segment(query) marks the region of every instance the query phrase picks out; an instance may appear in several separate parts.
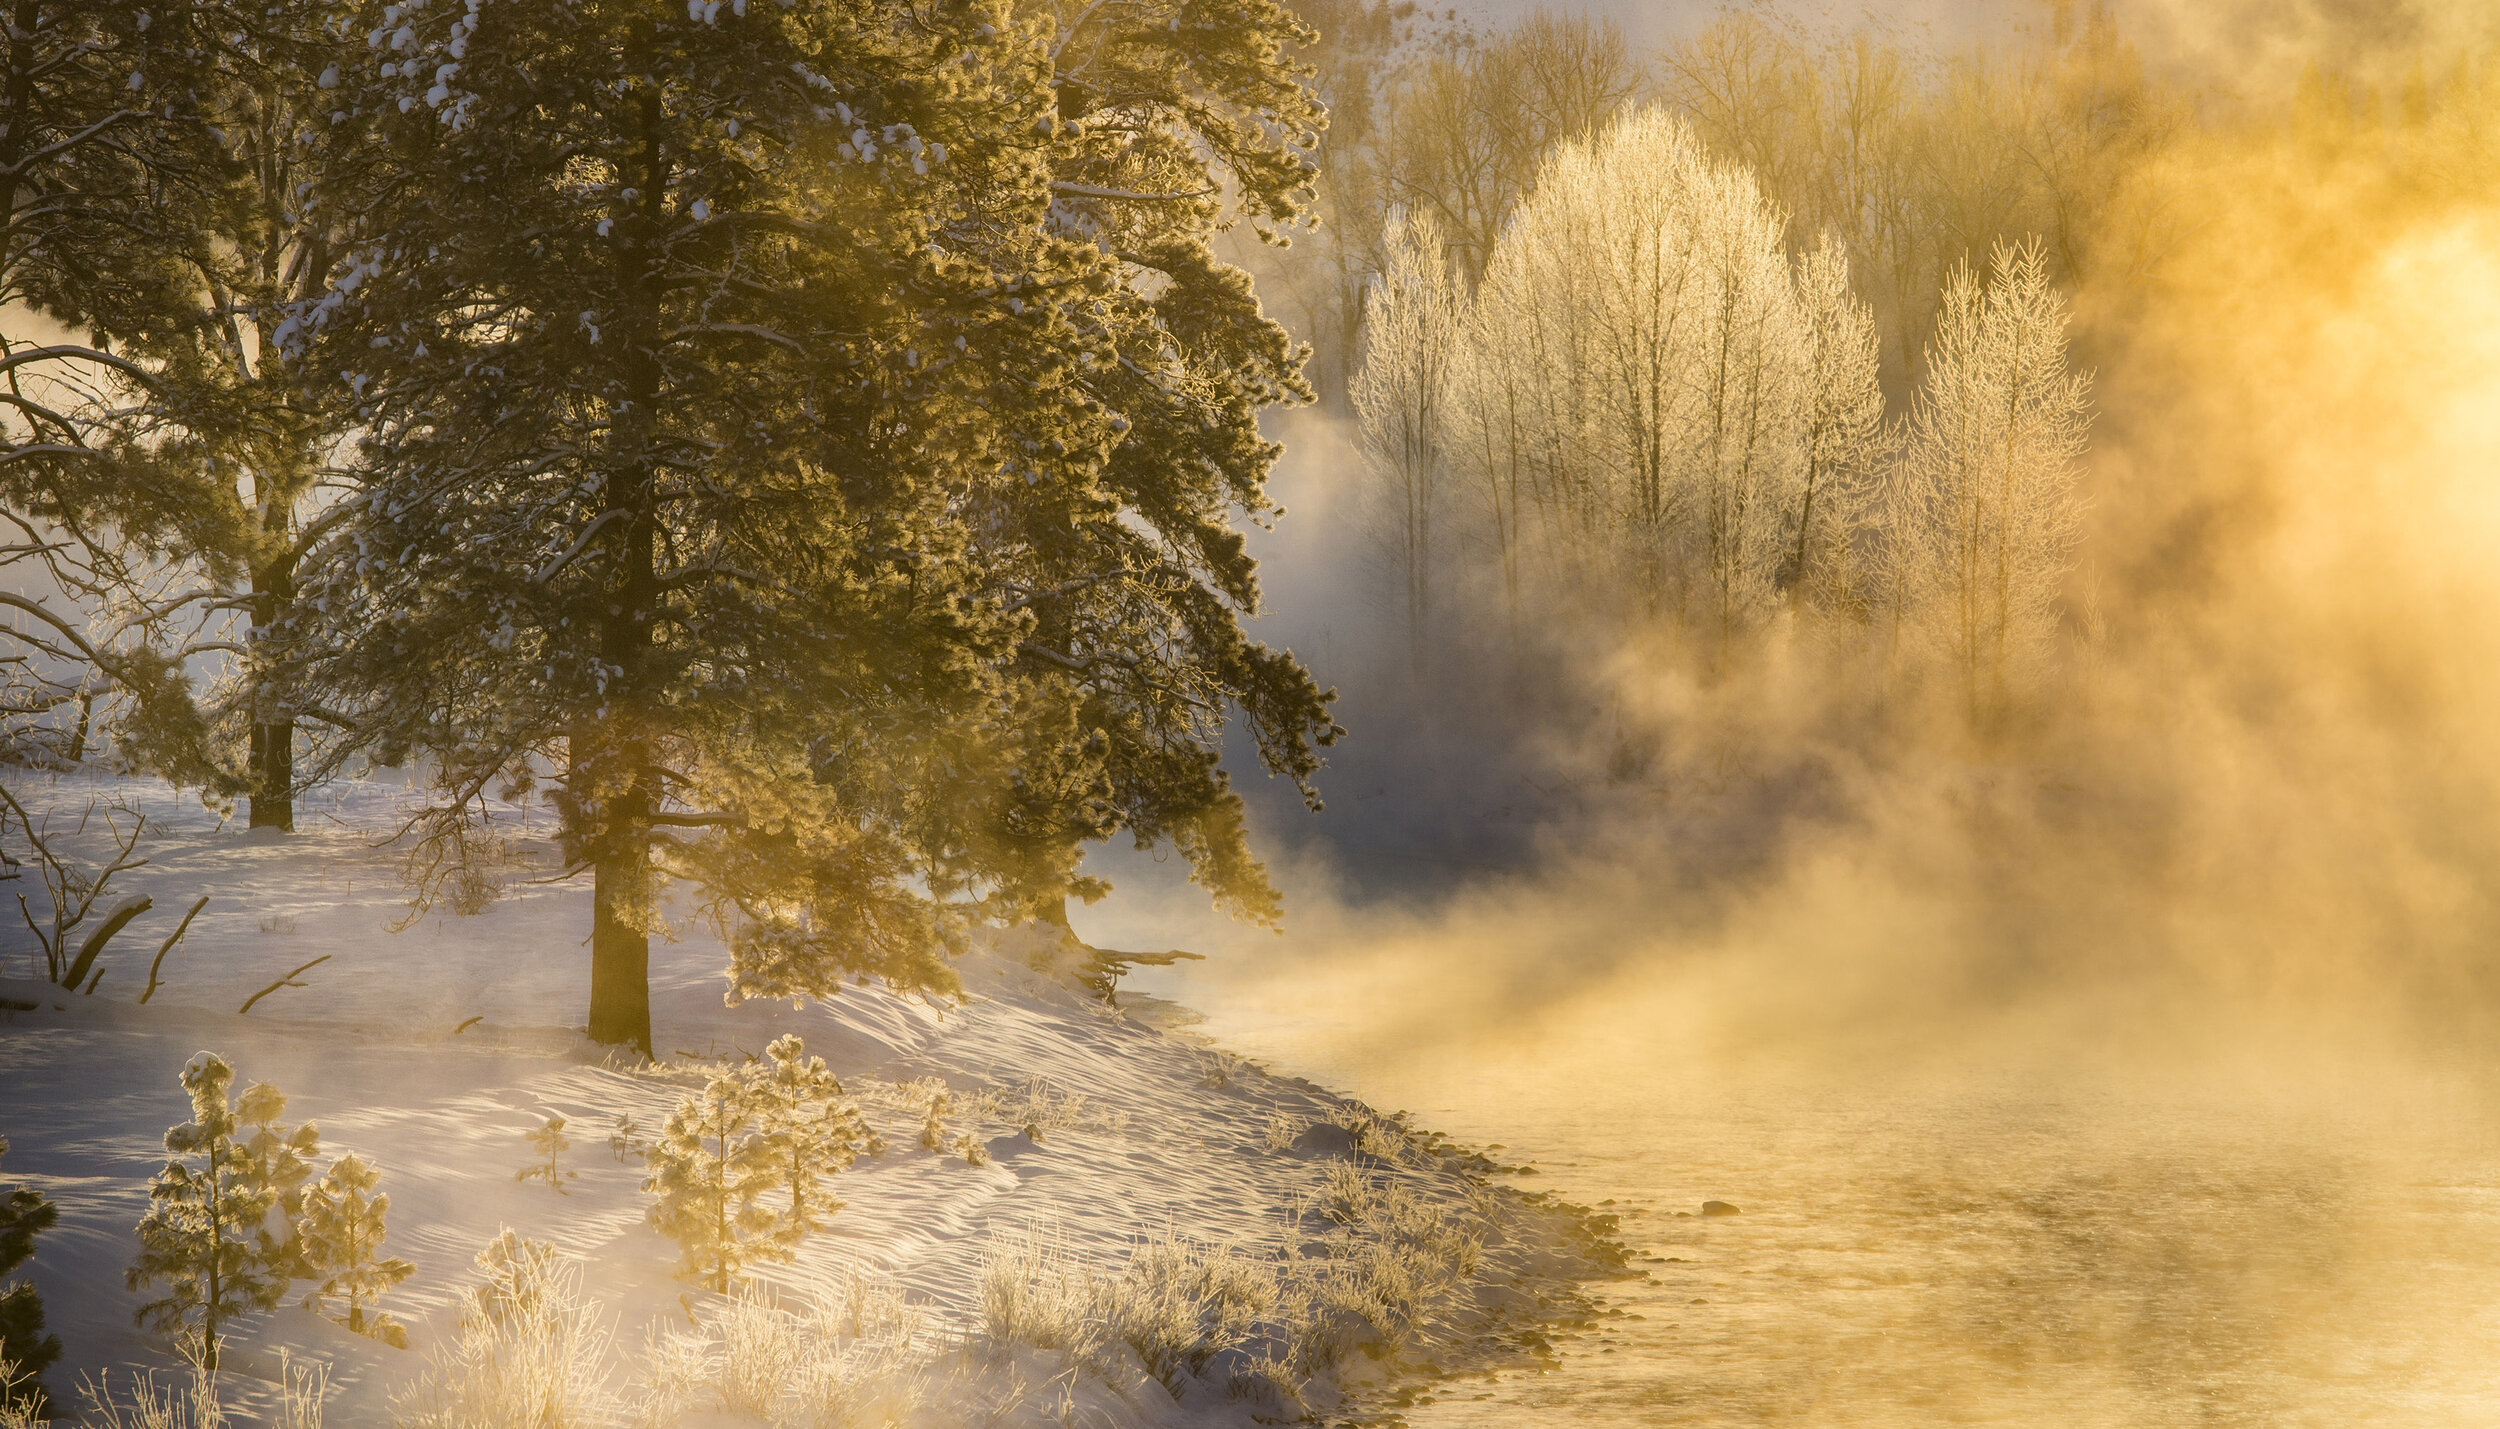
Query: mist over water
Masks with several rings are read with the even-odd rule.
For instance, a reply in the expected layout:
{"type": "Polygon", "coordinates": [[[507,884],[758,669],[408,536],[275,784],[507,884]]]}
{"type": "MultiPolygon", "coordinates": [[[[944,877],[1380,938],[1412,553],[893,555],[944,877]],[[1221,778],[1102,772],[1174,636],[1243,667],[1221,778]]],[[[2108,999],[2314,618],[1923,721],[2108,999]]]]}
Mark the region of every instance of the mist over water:
{"type": "MultiPolygon", "coordinates": [[[[2500,784],[2500,485],[2500,213],[2492,132],[2267,122],[2219,125],[2130,180],[2201,208],[2157,266],[2076,295],[2078,360],[2096,372],[2089,527],[2066,593],[2065,655],[2023,728],[1975,740],[1934,704],[1782,641],[1716,671],[1542,611],[1514,629],[1493,601],[1458,601],[1418,657],[1371,565],[1345,429],[1311,412],[1278,423],[1286,520],[1262,541],[1272,613],[1258,634],[1309,659],[1351,733],[1322,779],[1324,814],[1240,774],[1287,900],[1282,935],[1222,924],[1172,867],[1117,853],[1096,862],[1120,891],[1076,920],[1097,945],[1209,953],[1129,985],[1200,1009],[1215,1040],[1539,1165],[1529,1183],[1616,1214],[1641,1276],[1605,1291],[1619,1313],[1568,1345],[1554,1373],[1449,1385],[1416,1424],[2482,1425],[2500,1398],[2500,784]],[[1739,1217],[1692,1216],[1706,1197],[1741,1205],[1739,1217]]],[[[2272,83],[2282,47],[2353,35],[2356,68],[2401,75],[2410,46],[2471,42],[2489,22],[2466,7],[2285,10],[2230,40],[2190,7],[2140,7],[2149,59],[2272,83]]]]}

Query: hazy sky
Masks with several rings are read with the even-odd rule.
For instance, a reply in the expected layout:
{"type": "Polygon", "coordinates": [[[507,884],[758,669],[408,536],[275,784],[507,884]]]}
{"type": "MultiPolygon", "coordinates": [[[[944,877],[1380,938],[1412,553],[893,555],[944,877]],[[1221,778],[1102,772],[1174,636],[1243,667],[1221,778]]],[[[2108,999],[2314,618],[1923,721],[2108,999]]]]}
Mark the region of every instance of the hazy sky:
{"type": "MultiPolygon", "coordinates": [[[[1770,8],[1843,30],[1865,19],[1907,31],[1922,30],[1947,43],[1993,33],[2037,12],[2036,0],[1787,0],[1770,8]]],[[[1548,3],[1547,9],[1580,10],[1616,19],[1637,47],[1647,49],[1689,32],[1726,7],[1721,0],[1598,0],[1584,5],[1548,3]]],[[[1456,5],[1459,14],[1495,24],[1536,8],[1535,0],[1474,0],[1456,5]]]]}

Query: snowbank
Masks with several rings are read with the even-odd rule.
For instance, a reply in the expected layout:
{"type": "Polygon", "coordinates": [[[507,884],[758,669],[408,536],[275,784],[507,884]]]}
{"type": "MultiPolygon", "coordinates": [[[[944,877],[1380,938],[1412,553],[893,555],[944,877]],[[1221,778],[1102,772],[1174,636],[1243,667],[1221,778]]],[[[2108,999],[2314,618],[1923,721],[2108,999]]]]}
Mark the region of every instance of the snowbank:
{"type": "MultiPolygon", "coordinates": [[[[410,1326],[410,1350],[390,1349],[293,1306],[248,1319],[229,1336],[219,1395],[246,1416],[267,1413],[284,1356],[329,1365],[331,1424],[384,1424],[433,1351],[454,1339],[482,1246],[507,1225],[573,1256],[611,1348],[600,1374],[622,1396],[675,1376],[658,1408],[683,1425],[773,1422],[771,1405],[728,1416],[694,1364],[743,1309],[675,1280],[677,1248],[646,1227],[639,1158],[607,1142],[622,1117],[647,1134],[705,1076],[794,1031],[841,1076],[888,1147],[837,1178],[846,1206],[795,1258],[758,1276],[797,1349],[877,1355],[910,1392],[842,1410],[857,1422],[1251,1423],[1384,1398],[1422,1373],[1464,1372],[1537,1352],[1541,1329],[1587,1308],[1574,1286],[1608,1256],[1584,1216],[1499,1187],[1496,1167],[1300,1082],[1240,1064],[1085,993],[1043,942],[1002,937],[963,961],[968,1000],[954,1006],[853,988],[826,1004],[722,1004],[724,952],[697,927],[653,951],[656,1067],[606,1053],[579,1035],[588,959],[586,887],[528,881],[554,870],[547,817],[499,816],[504,895],[472,917],[436,913],[394,932],[408,910],[387,836],[400,796],[386,785],[350,785],[308,801],[292,838],[247,833],[162,784],[33,780],[18,796],[64,830],[96,799],[120,799],[148,815],[147,866],[116,877],[111,891],[155,900],[107,949],[93,996],[39,982],[41,954],[22,925],[0,946],[0,1129],[12,1144],[0,1181],[34,1185],[61,1208],[29,1267],[68,1354],[47,1378],[65,1406],[83,1377],[175,1368],[170,1345],[135,1329],[123,1279],[166,1127],[187,1115],[176,1073],[203,1048],[289,1094],[288,1118],[318,1122],[325,1161],[348,1150],[379,1167],[391,1201],[389,1249],[418,1268],[383,1304],[410,1326]],[[1125,1323],[1172,1256],[1245,1285],[1233,1338],[1174,1370],[1125,1323]],[[515,1180],[546,1117],[567,1120],[564,1192],[515,1180]],[[162,966],[163,987],[138,1004],[156,948],[199,894],[211,899],[162,966]],[[929,1095],[950,1092],[945,1153],[920,1145],[929,1095]],[[329,959],[240,1014],[251,995],[324,953],[329,959]],[[887,1307],[867,1330],[858,1309],[887,1307]]],[[[32,865],[5,887],[48,914],[32,865]]]]}

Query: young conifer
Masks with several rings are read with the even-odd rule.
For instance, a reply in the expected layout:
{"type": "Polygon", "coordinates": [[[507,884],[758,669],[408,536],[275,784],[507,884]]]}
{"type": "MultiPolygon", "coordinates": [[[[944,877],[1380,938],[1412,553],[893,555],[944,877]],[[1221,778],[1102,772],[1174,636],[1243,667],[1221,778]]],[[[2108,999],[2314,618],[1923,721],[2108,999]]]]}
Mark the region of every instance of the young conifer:
{"type": "Polygon", "coordinates": [[[776,1233],[787,1246],[823,1228],[843,1204],[824,1188],[828,1177],[851,1166],[866,1135],[865,1124],[822,1059],[806,1055],[801,1038],[786,1034],[768,1046],[766,1060],[749,1070],[755,1092],[760,1146],[786,1199],[776,1233]]]}
{"type": "MultiPolygon", "coordinates": [[[[40,1376],[62,1355],[60,1339],[46,1333],[43,1303],[34,1285],[22,1281],[0,1285],[0,1406],[19,1404],[38,1422],[49,1416],[51,1402],[40,1376]]],[[[58,1208],[34,1189],[18,1188],[0,1199],[0,1276],[6,1276],[31,1258],[36,1235],[57,1223],[58,1208]]],[[[6,1154],[7,1140],[0,1137],[0,1155],[6,1154]]]]}
{"type": "Polygon", "coordinates": [[[345,1300],[345,1314],[330,1316],[351,1330],[405,1348],[405,1330],[389,1314],[367,1310],[370,1303],[415,1272],[406,1259],[379,1255],[390,1197],[376,1192],[378,1172],[351,1153],[335,1161],[324,1176],[305,1191],[297,1226],[299,1251],[306,1270],[320,1282],[302,1304],[326,1314],[326,1302],[334,1298],[345,1300]]]}
{"type": "Polygon", "coordinates": [[[256,1234],[256,1242],[272,1271],[293,1279],[310,1274],[297,1245],[297,1220],[303,1208],[303,1189],[313,1176],[314,1161],[320,1151],[318,1126],[308,1121],[290,1130],[280,1122],[288,1103],[284,1092],[269,1083],[257,1082],[247,1087],[236,1103],[236,1119],[252,1131],[239,1145],[246,1178],[272,1192],[282,1234],[272,1236],[264,1225],[256,1234]]]}
{"type": "Polygon", "coordinates": [[[278,1201],[281,1189],[266,1174],[277,1159],[247,1152],[240,1118],[230,1098],[233,1069],[211,1053],[195,1055],[180,1076],[193,1101],[193,1119],[166,1132],[165,1146],[174,1156],[150,1183],[151,1208],[137,1228],[142,1251],[125,1273],[131,1290],[162,1284],[169,1293],[138,1308],[137,1323],[160,1333],[195,1336],[206,1368],[215,1369],[219,1328],[238,1315],[275,1306],[284,1290],[289,1267],[264,1229],[268,1214],[278,1201]]]}
{"type": "Polygon", "coordinates": [[[685,1098],[668,1116],[646,1159],[651,1172],[643,1188],[657,1197],[648,1214],[651,1225],[680,1244],[683,1257],[679,1276],[725,1294],[752,1263],[789,1258],[787,1246],[777,1233],[781,1220],[762,1200],[777,1184],[777,1168],[756,1128],[757,1097],[749,1080],[731,1073],[712,1077],[700,1095],[685,1098]]]}
{"type": "Polygon", "coordinates": [[[541,1164],[533,1163],[515,1174],[516,1181],[539,1180],[560,1194],[566,1194],[565,1186],[577,1173],[560,1169],[559,1156],[573,1144],[564,1133],[565,1119],[551,1114],[542,1126],[525,1133],[532,1147],[546,1160],[541,1164]]]}

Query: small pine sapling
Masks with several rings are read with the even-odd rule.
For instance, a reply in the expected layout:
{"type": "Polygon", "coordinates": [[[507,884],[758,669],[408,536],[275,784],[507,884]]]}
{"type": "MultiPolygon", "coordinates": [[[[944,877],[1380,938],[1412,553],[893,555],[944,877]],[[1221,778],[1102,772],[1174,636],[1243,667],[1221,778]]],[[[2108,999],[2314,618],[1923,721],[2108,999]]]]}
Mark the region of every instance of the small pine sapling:
{"type": "Polygon", "coordinates": [[[131,1290],[162,1284],[168,1293],[139,1307],[135,1319],[143,1327],[196,1342],[208,1370],[216,1367],[219,1326],[241,1314],[274,1307],[284,1291],[289,1265],[275,1261],[264,1223],[281,1190],[269,1177],[272,1162],[254,1158],[238,1134],[243,1126],[230,1099],[233,1069],[205,1051],[187,1063],[179,1080],[193,1100],[193,1119],[167,1131],[164,1144],[173,1157],[150,1183],[151,1208],[136,1228],[142,1251],[125,1272],[131,1290]]]}
{"type": "Polygon", "coordinates": [[[326,1175],[304,1192],[296,1239],[305,1267],[321,1283],[302,1301],[304,1307],[325,1314],[348,1329],[405,1349],[406,1330],[388,1314],[367,1309],[369,1304],[414,1273],[414,1266],[405,1259],[381,1257],[379,1250],[385,1235],[389,1195],[376,1193],[379,1173],[351,1153],[333,1163],[326,1175]],[[345,1314],[330,1314],[325,1303],[332,1298],[344,1299],[345,1314]]]}
{"type": "Polygon", "coordinates": [[[789,1256],[777,1233],[781,1219],[761,1201],[776,1185],[776,1171],[764,1142],[754,1131],[755,1095],[749,1079],[732,1073],[711,1077],[701,1095],[684,1099],[668,1116],[646,1160],[651,1172],[643,1188],[657,1197],[648,1214],[651,1225],[680,1244],[683,1255],[679,1276],[725,1294],[750,1264],[789,1256]]]}
{"type": "Polygon", "coordinates": [[[612,1155],[620,1165],[648,1155],[649,1143],[635,1119],[628,1115],[618,1115],[614,1121],[613,1128],[607,1140],[612,1155]]]}
{"type": "Polygon", "coordinates": [[[784,1246],[794,1246],[806,1236],[824,1228],[843,1203],[824,1188],[827,1178],[852,1165],[867,1128],[823,1059],[807,1055],[800,1037],[785,1034],[768,1046],[766,1059],[747,1071],[754,1097],[760,1149],[786,1199],[777,1233],[784,1246]]]}
{"type": "Polygon", "coordinates": [[[515,1181],[540,1180],[559,1194],[569,1194],[565,1189],[566,1183],[575,1178],[576,1172],[559,1170],[559,1156],[573,1144],[563,1131],[567,1121],[560,1116],[550,1115],[542,1126],[526,1133],[526,1137],[535,1150],[546,1158],[543,1164],[533,1164],[516,1173],[515,1181]]]}
{"type": "Polygon", "coordinates": [[[932,1094],[921,1135],[921,1143],[925,1149],[943,1154],[946,1142],[943,1117],[950,1104],[950,1097],[942,1091],[932,1094]]]}
{"type": "Polygon", "coordinates": [[[285,1237],[272,1237],[264,1225],[255,1237],[272,1270],[288,1279],[311,1275],[296,1246],[295,1223],[301,1212],[304,1186],[312,1179],[314,1162],[319,1153],[319,1131],[310,1120],[289,1131],[280,1121],[288,1104],[284,1092],[267,1082],[254,1082],[236,1099],[236,1119],[253,1131],[240,1145],[247,1176],[272,1192],[285,1237]]]}
{"type": "MultiPolygon", "coordinates": [[[[40,1377],[63,1353],[59,1338],[46,1333],[44,1308],[36,1287],[28,1281],[0,1285],[0,1412],[19,1409],[32,1424],[51,1417],[51,1402],[40,1377]]],[[[56,1224],[59,1210],[36,1190],[21,1187],[0,1200],[0,1277],[15,1270],[32,1256],[36,1234],[56,1224]]],[[[7,1141],[0,1137],[0,1156],[6,1155],[7,1141]]]]}

